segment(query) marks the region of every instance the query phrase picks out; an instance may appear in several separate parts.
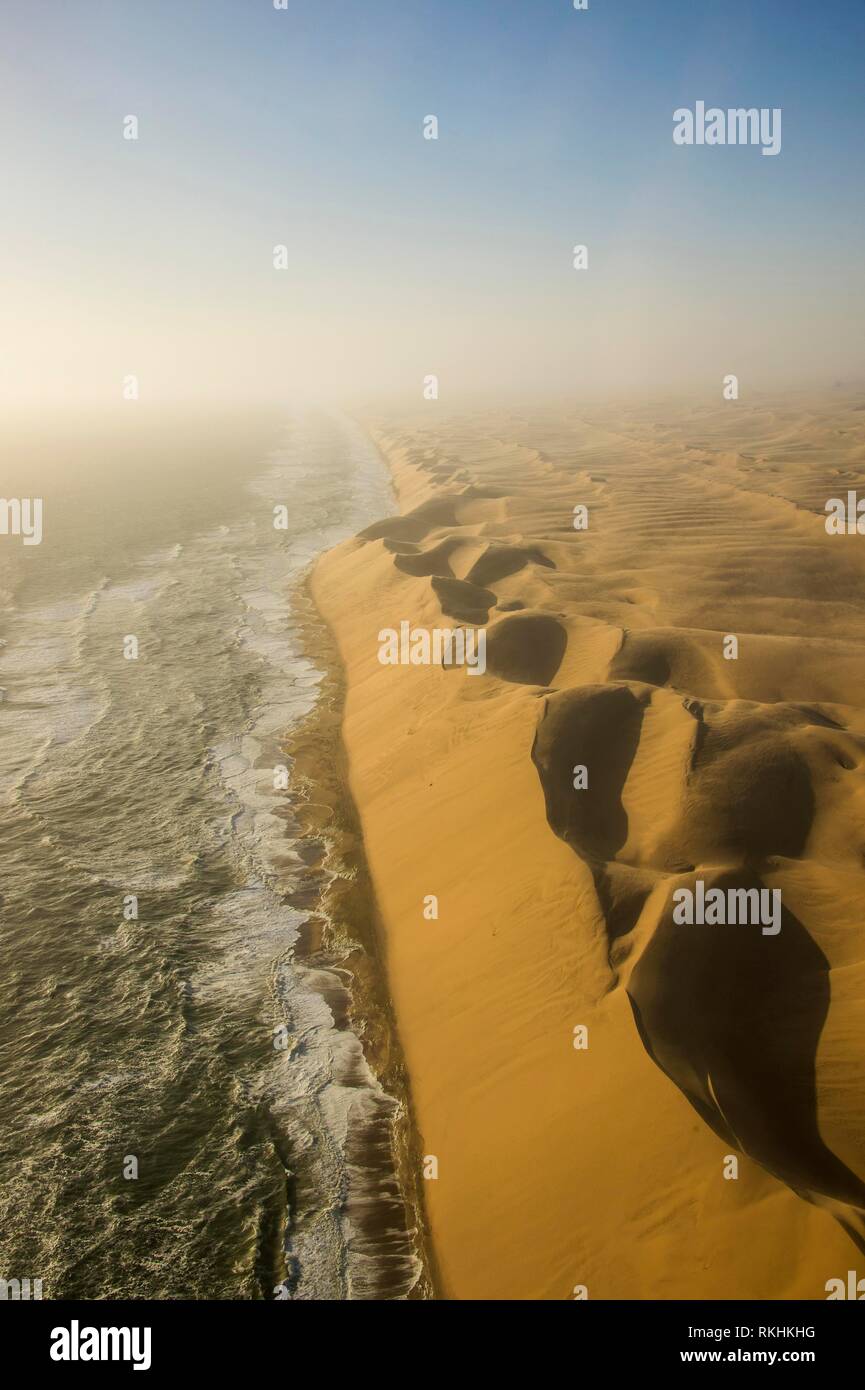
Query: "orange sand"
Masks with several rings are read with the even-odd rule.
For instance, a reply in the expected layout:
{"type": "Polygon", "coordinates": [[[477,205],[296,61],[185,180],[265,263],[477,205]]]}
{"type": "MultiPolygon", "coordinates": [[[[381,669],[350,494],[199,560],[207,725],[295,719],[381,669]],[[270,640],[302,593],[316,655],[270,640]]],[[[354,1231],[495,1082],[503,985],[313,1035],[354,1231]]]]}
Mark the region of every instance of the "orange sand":
{"type": "Polygon", "coordinates": [[[824,1283],[865,1262],[848,1232],[863,1231],[865,1164],[865,867],[865,537],[826,535],[823,503],[857,485],[865,456],[865,406],[844,401],[443,418],[431,404],[421,421],[371,427],[393,470],[403,515],[324,556],[313,575],[314,598],[334,632],[348,677],[343,734],[384,934],[388,978],[411,1083],[423,1154],[438,1158],[438,1177],[423,1184],[443,1297],[570,1299],[581,1284],[592,1298],[825,1298],[824,1283]],[[783,930],[774,938],[749,925],[673,926],[670,893],[696,879],[782,889],[783,930]],[[455,627],[462,620],[487,626],[488,674],[426,666],[382,666],[378,659],[380,629],[455,627]],[[739,1154],[739,1179],[724,1180],[725,1155],[739,1154]],[[588,767],[588,789],[572,788],[573,765],[588,767]],[[588,530],[573,530],[575,505],[588,506],[588,530]],[[438,920],[424,919],[424,898],[438,895],[438,920]],[[739,637],[738,660],[722,655],[728,634],[739,637]],[[575,1026],[588,1027],[588,1049],[574,1049],[575,1026]]]}

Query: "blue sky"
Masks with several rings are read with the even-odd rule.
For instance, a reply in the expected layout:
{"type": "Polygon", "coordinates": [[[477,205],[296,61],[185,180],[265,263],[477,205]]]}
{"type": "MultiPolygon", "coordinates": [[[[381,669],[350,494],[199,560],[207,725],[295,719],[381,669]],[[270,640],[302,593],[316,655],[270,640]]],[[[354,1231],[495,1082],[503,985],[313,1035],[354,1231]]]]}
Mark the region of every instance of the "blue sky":
{"type": "Polygon", "coordinates": [[[0,25],[7,216],[0,242],[1,269],[17,284],[4,327],[17,361],[6,368],[7,396],[97,399],[137,366],[156,397],[226,394],[272,397],[289,387],[333,394],[411,393],[424,371],[437,371],[456,388],[568,389],[572,379],[594,389],[691,386],[738,367],[759,386],[862,375],[862,269],[865,3],[770,1],[591,0],[588,12],[575,12],[569,0],[398,0],[292,0],[284,13],[263,0],[5,0],[0,25]],[[700,100],[720,106],[782,107],[784,147],[774,160],[751,148],[681,149],[672,144],[672,111],[700,100]],[[589,244],[590,271],[574,272],[569,250],[576,241],[589,244]],[[123,142],[120,123],[128,112],[140,117],[140,141],[123,142]],[[290,270],[274,273],[270,252],[276,242],[289,246],[290,270]],[[441,122],[438,142],[421,139],[421,119],[432,112],[441,122]]]}

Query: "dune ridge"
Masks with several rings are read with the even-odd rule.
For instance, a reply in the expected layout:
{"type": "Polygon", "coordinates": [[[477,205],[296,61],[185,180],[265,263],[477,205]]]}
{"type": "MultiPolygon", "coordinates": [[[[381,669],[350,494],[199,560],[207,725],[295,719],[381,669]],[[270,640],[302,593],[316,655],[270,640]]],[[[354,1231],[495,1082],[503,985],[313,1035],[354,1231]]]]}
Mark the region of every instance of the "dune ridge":
{"type": "Polygon", "coordinates": [[[827,535],[823,505],[862,480],[865,432],[859,399],[466,416],[369,425],[393,473],[402,510],[320,560],[312,581],[315,600],[335,634],[348,679],[343,735],[383,929],[388,978],[411,1080],[423,1154],[436,1156],[439,1175],[423,1184],[443,1291],[454,1298],[569,1298],[584,1285],[590,1297],[825,1298],[824,1285],[865,1255],[865,928],[857,918],[865,896],[865,605],[861,602],[865,537],[827,535]],[[381,667],[376,635],[402,621],[484,627],[488,670],[481,682],[429,667],[381,667]],[[780,890],[783,911],[776,936],[746,924],[680,926],[673,920],[673,893],[702,881],[707,888],[780,890]],[[738,1179],[723,1177],[728,1155],[739,1159],[738,1179]],[[575,530],[575,507],[587,508],[587,527],[575,530]],[[438,918],[423,915],[430,894],[438,900],[438,918]],[[588,1029],[588,1048],[575,1047],[576,1028],[588,1029]]]}

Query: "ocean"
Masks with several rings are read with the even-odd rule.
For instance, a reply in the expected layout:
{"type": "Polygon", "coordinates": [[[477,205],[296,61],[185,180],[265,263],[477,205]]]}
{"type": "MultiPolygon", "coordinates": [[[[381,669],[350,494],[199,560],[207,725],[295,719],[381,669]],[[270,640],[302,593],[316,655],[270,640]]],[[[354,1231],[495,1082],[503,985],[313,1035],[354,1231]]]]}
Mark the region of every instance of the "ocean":
{"type": "Polygon", "coordinates": [[[328,1299],[417,1297],[422,1270],[412,1208],[396,1181],[393,1134],[405,1104],[383,1088],[367,1061],[351,1007],[352,922],[329,922],[312,960],[299,950],[317,883],[341,870],[329,862],[326,830],[311,841],[299,815],[301,794],[283,743],[314,712],[324,674],[302,605],[302,579],[316,555],[395,509],[385,465],[360,428],[351,420],[321,414],[294,418],[263,448],[198,427],[167,442],[164,429],[103,439],[89,467],[86,442],[66,468],[62,447],[44,462],[43,541],[28,548],[15,536],[0,536],[0,918],[0,1045],[0,1278],[42,1279],[43,1298],[328,1299]]]}

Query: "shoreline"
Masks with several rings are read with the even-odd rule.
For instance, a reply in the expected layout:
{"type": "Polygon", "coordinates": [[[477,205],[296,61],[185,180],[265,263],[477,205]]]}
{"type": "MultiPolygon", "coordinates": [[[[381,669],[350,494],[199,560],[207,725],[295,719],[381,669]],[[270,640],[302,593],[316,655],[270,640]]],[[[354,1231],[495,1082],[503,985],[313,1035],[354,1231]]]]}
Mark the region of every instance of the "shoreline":
{"type": "MultiPolygon", "coordinates": [[[[322,856],[309,867],[325,879],[324,885],[292,903],[311,911],[295,947],[295,960],[312,969],[324,954],[338,959],[347,979],[345,1009],[336,1026],[349,1026],[361,1044],[366,1064],[395,1107],[388,1125],[387,1154],[380,1152],[381,1136],[367,1136],[366,1151],[383,1182],[392,1220],[395,1194],[387,1188],[392,1173],[405,1214],[405,1234],[419,1264],[419,1273],[405,1298],[411,1301],[437,1298],[436,1266],[420,1181],[420,1138],[413,1110],[410,1083],[400,1043],[382,955],[382,925],[367,865],[359,816],[348,783],[345,748],[341,731],[347,681],[332,631],[315,603],[310,586],[317,559],[295,585],[290,601],[298,624],[303,651],[323,674],[314,708],[283,740],[283,748],[292,760],[291,781],[299,800],[294,812],[305,841],[322,844],[322,856]]],[[[381,1212],[369,1211],[374,1235],[382,1237],[381,1212]]]]}

